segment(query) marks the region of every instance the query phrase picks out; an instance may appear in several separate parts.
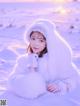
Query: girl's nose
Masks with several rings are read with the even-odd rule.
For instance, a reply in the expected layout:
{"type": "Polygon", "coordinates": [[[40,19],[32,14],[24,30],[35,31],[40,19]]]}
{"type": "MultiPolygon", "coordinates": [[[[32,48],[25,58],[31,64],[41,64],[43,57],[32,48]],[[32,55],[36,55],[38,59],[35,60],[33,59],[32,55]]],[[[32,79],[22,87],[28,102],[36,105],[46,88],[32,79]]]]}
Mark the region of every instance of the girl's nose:
{"type": "Polygon", "coordinates": [[[36,40],[35,45],[39,45],[39,42],[37,41],[36,40]]]}

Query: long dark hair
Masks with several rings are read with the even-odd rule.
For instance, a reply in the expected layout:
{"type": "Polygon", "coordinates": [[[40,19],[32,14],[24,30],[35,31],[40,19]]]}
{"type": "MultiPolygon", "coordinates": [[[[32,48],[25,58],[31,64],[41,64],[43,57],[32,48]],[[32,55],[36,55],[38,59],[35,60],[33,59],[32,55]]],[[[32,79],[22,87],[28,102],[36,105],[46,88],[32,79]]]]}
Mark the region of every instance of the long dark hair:
{"type": "MultiPolygon", "coordinates": [[[[39,57],[44,57],[42,56],[48,52],[47,48],[47,44],[46,47],[42,50],[38,56],[39,57]]],[[[30,48],[30,43],[27,49],[28,54],[29,53],[33,53],[33,51],[31,47],[30,48]]],[[[43,38],[46,40],[45,36],[40,32],[38,31],[32,31],[30,34],[30,38],[31,36],[34,32],[37,32],[43,35],[43,38]]]]}

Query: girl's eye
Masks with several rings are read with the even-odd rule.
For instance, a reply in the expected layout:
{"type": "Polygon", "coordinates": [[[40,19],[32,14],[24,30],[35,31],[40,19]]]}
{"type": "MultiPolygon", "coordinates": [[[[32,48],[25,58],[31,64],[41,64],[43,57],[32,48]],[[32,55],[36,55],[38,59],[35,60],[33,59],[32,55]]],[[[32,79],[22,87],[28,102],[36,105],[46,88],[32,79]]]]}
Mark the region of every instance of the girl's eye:
{"type": "Polygon", "coordinates": [[[44,42],[44,40],[40,40],[40,42],[44,42]]]}
{"type": "Polygon", "coordinates": [[[35,38],[31,38],[31,40],[35,40],[35,38]]]}

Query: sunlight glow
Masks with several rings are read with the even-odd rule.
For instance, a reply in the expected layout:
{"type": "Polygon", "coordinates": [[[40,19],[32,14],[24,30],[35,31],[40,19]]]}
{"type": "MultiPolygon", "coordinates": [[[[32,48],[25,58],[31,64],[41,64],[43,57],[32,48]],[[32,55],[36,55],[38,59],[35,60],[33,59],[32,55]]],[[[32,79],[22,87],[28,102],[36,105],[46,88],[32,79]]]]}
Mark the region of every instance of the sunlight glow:
{"type": "Polygon", "coordinates": [[[0,2],[46,2],[59,3],[66,3],[70,1],[73,1],[71,0],[0,0],[0,2]]]}
{"type": "Polygon", "coordinates": [[[53,0],[53,2],[58,3],[63,3],[67,1],[65,0],[53,0]]]}
{"type": "Polygon", "coordinates": [[[60,6],[61,7],[56,8],[56,12],[59,12],[61,14],[67,14],[68,11],[64,8],[60,6]]]}

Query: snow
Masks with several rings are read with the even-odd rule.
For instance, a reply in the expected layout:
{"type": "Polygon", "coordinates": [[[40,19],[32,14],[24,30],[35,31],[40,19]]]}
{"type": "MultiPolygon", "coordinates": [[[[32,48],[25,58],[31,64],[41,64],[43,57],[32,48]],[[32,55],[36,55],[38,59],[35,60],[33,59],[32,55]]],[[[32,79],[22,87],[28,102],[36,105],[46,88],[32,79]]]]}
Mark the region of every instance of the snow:
{"type": "Polygon", "coordinates": [[[23,106],[21,105],[26,106],[54,106],[52,105],[57,106],[61,106],[59,105],[64,106],[79,106],[79,104],[74,102],[75,101],[69,101],[65,96],[61,96],[54,94],[47,93],[47,94],[40,97],[36,99],[28,99],[22,98],[10,92],[7,92],[3,94],[0,98],[1,99],[6,99],[8,104],[8,106],[13,106],[15,103],[15,106],[23,106]]]}

